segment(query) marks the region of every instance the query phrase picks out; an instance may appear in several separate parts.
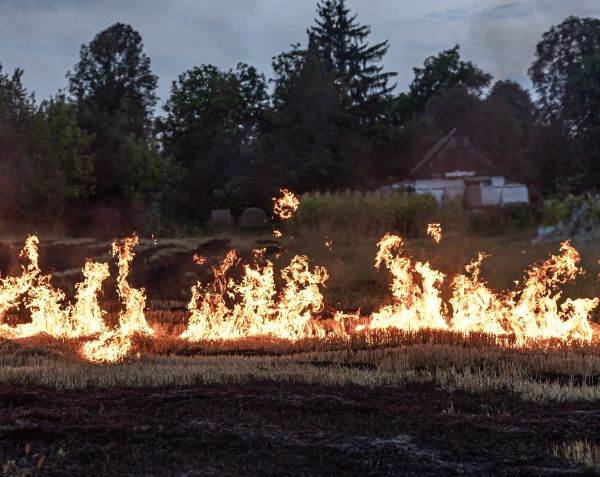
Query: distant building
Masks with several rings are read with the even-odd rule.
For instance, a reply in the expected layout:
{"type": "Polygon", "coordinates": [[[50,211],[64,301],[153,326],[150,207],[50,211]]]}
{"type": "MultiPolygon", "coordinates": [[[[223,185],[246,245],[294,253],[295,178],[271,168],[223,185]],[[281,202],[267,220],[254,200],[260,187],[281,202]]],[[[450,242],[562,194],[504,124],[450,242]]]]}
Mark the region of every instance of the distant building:
{"type": "Polygon", "coordinates": [[[436,142],[433,146],[411,171],[409,179],[392,184],[392,188],[411,190],[418,194],[430,194],[440,202],[444,199],[461,199],[466,208],[476,208],[529,202],[529,191],[527,185],[509,179],[501,166],[495,162],[490,154],[468,135],[456,128],[436,142]]]}

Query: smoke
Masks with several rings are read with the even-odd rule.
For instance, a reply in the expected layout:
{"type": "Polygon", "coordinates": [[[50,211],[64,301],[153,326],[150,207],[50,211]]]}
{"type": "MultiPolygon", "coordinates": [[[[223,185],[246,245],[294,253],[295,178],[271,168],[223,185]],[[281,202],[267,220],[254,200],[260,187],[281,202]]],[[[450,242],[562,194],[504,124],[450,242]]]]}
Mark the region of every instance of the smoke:
{"type": "Polygon", "coordinates": [[[496,79],[511,79],[519,82],[525,87],[531,86],[526,72],[533,61],[536,44],[540,41],[542,34],[552,26],[558,24],[571,15],[586,17],[600,16],[600,3],[596,0],[579,0],[575,2],[566,2],[562,0],[547,0],[515,1],[489,0],[485,6],[479,7],[473,13],[466,38],[464,52],[466,57],[482,58],[479,66],[492,73],[496,79]]]}

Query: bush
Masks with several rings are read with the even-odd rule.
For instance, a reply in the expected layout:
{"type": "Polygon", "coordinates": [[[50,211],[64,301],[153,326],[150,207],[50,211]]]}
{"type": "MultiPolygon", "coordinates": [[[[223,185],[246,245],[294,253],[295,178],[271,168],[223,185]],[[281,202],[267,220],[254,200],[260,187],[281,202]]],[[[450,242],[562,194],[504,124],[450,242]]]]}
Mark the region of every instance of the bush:
{"type": "Polygon", "coordinates": [[[571,213],[572,205],[572,200],[568,199],[563,200],[555,198],[544,201],[542,214],[543,214],[542,222],[546,225],[554,225],[560,222],[568,219],[571,213]]]}

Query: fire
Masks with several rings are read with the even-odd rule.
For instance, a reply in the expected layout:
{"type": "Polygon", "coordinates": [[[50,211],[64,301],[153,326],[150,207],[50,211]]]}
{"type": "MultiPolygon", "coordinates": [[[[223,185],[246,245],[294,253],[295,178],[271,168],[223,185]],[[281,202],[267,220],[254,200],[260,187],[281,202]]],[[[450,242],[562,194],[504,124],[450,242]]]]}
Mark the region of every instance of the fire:
{"type": "Polygon", "coordinates": [[[396,328],[404,330],[416,330],[424,328],[439,329],[447,329],[448,325],[444,319],[445,307],[442,301],[439,286],[444,280],[444,274],[432,269],[428,263],[417,262],[413,263],[411,259],[400,255],[404,243],[400,237],[393,235],[385,235],[378,245],[379,249],[376,258],[375,264],[378,269],[384,263],[392,275],[391,289],[394,300],[392,304],[385,306],[371,316],[370,329],[396,328]]]}
{"type": "Polygon", "coordinates": [[[39,267],[38,238],[30,235],[26,241],[20,256],[28,262],[19,277],[10,277],[0,280],[0,318],[9,310],[18,306],[21,301],[31,314],[31,322],[11,327],[3,323],[0,328],[0,335],[10,338],[23,338],[44,333],[57,338],[74,338],[90,336],[104,330],[103,313],[99,306],[97,297],[103,282],[108,276],[108,265],[91,262],[86,263],[83,271],[84,281],[76,285],[76,300],[74,304],[65,304],[65,293],[51,285],[51,276],[43,275],[39,267]]]}
{"type": "Polygon", "coordinates": [[[281,190],[280,188],[281,197],[277,198],[273,198],[274,208],[274,214],[282,220],[286,220],[290,219],[298,208],[300,204],[299,200],[293,193],[283,187],[281,190]]]}
{"type": "Polygon", "coordinates": [[[101,308],[98,301],[98,295],[101,290],[102,284],[109,276],[109,272],[107,264],[88,261],[83,270],[85,280],[76,286],[76,302],[69,310],[72,325],[76,336],[89,336],[103,332],[106,328],[103,320],[104,312],[101,308]]]}
{"type": "Polygon", "coordinates": [[[468,275],[455,277],[451,302],[453,310],[452,329],[465,333],[474,332],[482,332],[497,335],[514,335],[517,345],[525,345],[529,342],[557,339],[568,343],[578,341],[588,342],[592,340],[593,331],[588,320],[590,313],[598,306],[599,299],[568,299],[559,305],[561,294],[557,287],[574,279],[583,272],[578,266],[581,257],[568,241],[561,245],[560,254],[554,255],[539,265],[533,266],[527,271],[523,286],[520,290],[508,292],[503,296],[492,293],[479,278],[480,268],[484,256],[480,255],[478,260],[467,266],[468,275]]]}
{"type": "Polygon", "coordinates": [[[99,362],[114,362],[120,360],[128,354],[132,346],[131,337],[136,334],[151,335],[155,332],[148,324],[145,317],[144,310],[146,299],[144,290],[132,288],[128,281],[131,263],[135,255],[133,250],[139,242],[139,237],[135,234],[130,237],[124,239],[121,244],[115,241],[112,245],[112,255],[117,258],[118,269],[117,288],[119,296],[123,304],[123,308],[119,314],[119,327],[115,330],[104,330],[96,340],[86,343],[82,349],[82,355],[90,361],[99,362]]]}
{"type": "MultiPolygon", "coordinates": [[[[240,339],[250,337],[266,337],[294,341],[307,337],[323,338],[329,333],[346,334],[346,323],[357,332],[394,328],[411,331],[427,328],[464,333],[486,333],[497,337],[499,343],[521,347],[557,340],[564,343],[591,342],[595,334],[588,319],[600,301],[596,298],[562,299],[561,286],[572,281],[582,274],[580,255],[568,241],[562,244],[559,253],[528,269],[516,290],[493,292],[481,277],[481,267],[486,256],[482,253],[460,273],[449,281],[451,296],[447,301],[443,299],[442,289],[447,277],[428,263],[413,259],[405,253],[403,238],[388,234],[380,240],[375,260],[376,268],[386,267],[391,276],[391,301],[367,317],[331,309],[334,324],[326,329],[321,318],[324,307],[323,290],[328,279],[327,268],[311,265],[308,256],[296,255],[277,275],[274,264],[262,250],[255,250],[250,261],[243,261],[234,250],[229,251],[221,263],[213,267],[213,281],[207,284],[198,283],[192,287],[188,308],[190,315],[187,328],[179,338],[191,341],[240,339]],[[241,267],[241,275],[235,280],[230,272],[241,267]]],[[[135,234],[111,245],[118,266],[117,289],[122,306],[116,327],[107,327],[99,298],[103,283],[109,276],[109,265],[88,260],[83,269],[83,280],[77,285],[73,303],[67,302],[65,293],[52,285],[52,276],[43,274],[39,265],[39,239],[29,236],[20,255],[24,263],[18,276],[0,278],[0,317],[21,306],[29,310],[32,321],[14,326],[0,323],[0,336],[9,339],[22,339],[43,333],[58,338],[82,339],[81,356],[96,363],[117,362],[132,352],[135,335],[154,336],[154,331],[145,318],[146,291],[130,286],[129,277],[139,239],[135,234]]],[[[199,266],[208,262],[205,257],[193,256],[199,266]]]]}
{"type": "Polygon", "coordinates": [[[427,233],[434,241],[435,242],[439,244],[441,242],[442,238],[442,229],[440,224],[438,223],[433,223],[428,225],[427,229],[427,233]]]}
{"type": "Polygon", "coordinates": [[[558,287],[572,280],[583,272],[578,266],[580,259],[578,252],[567,242],[563,243],[559,255],[554,255],[539,265],[531,267],[527,272],[522,289],[498,294],[492,292],[480,278],[480,268],[485,255],[480,254],[477,260],[466,266],[467,275],[459,275],[454,278],[452,284],[453,293],[448,308],[441,299],[441,286],[445,277],[441,272],[432,269],[428,263],[414,262],[409,258],[400,255],[403,245],[402,238],[387,234],[380,242],[376,262],[378,268],[384,263],[392,275],[391,289],[394,299],[393,303],[384,307],[372,315],[369,327],[373,329],[397,328],[403,330],[414,330],[423,328],[446,329],[463,333],[479,332],[500,336],[514,336],[517,346],[554,339],[566,342],[590,342],[593,337],[593,331],[589,322],[589,315],[598,305],[599,299],[567,299],[560,305],[561,294],[558,287]]]}
{"type": "Polygon", "coordinates": [[[505,302],[488,288],[480,277],[481,265],[486,256],[480,252],[478,259],[466,266],[467,275],[459,275],[454,278],[452,286],[453,292],[450,302],[453,312],[451,320],[451,328],[466,334],[474,332],[488,333],[494,335],[503,335],[508,332],[503,325],[508,316],[505,302]]]}
{"type": "Polygon", "coordinates": [[[145,303],[146,299],[144,290],[132,288],[129,283],[128,278],[130,271],[130,266],[135,256],[133,249],[139,244],[139,237],[135,234],[131,237],[124,239],[122,245],[115,242],[112,245],[112,255],[118,259],[118,270],[117,287],[119,295],[125,307],[119,316],[120,330],[126,335],[132,335],[136,333],[148,335],[152,335],[153,331],[146,321],[144,311],[145,303]]]}
{"type": "Polygon", "coordinates": [[[509,296],[508,300],[511,305],[512,314],[510,322],[511,329],[515,334],[519,343],[525,343],[529,340],[560,339],[570,342],[575,341],[591,341],[593,334],[588,318],[589,314],[598,304],[598,299],[581,299],[573,300],[569,299],[559,306],[561,294],[558,288],[561,284],[571,281],[584,271],[579,268],[580,256],[568,241],[561,245],[560,254],[553,256],[538,266],[534,266],[527,272],[523,289],[516,293],[509,296]]]}
{"type": "Polygon", "coordinates": [[[191,341],[212,340],[230,340],[253,336],[269,336],[282,339],[296,340],[308,336],[324,336],[324,331],[313,318],[322,310],[323,298],[319,288],[328,278],[327,271],[320,266],[311,271],[308,258],[304,256],[295,256],[289,265],[280,273],[285,284],[281,293],[277,293],[275,283],[274,264],[265,258],[263,249],[255,252],[253,263],[244,265],[242,279],[238,283],[227,276],[228,271],[240,261],[234,251],[230,251],[218,267],[213,268],[214,278],[210,285],[204,287],[200,282],[192,288],[192,298],[188,306],[191,313],[188,329],[180,336],[191,341]],[[227,298],[234,304],[229,305],[227,298]]]}

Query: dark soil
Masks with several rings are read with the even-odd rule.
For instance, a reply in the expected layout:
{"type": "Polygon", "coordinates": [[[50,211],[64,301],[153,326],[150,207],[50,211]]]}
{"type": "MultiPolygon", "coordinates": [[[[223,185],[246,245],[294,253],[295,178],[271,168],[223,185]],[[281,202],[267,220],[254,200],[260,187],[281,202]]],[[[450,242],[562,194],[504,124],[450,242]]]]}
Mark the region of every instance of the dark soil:
{"type": "Polygon", "coordinates": [[[465,393],[447,394],[428,385],[410,385],[400,389],[325,388],[312,386],[263,384],[242,386],[207,386],[188,389],[148,390],[99,390],[64,392],[37,389],[7,388],[0,390],[0,464],[12,459],[14,464],[3,469],[22,469],[24,475],[145,475],[168,476],[221,475],[563,475],[599,475],[551,456],[550,450],[553,444],[580,439],[600,443],[600,411],[597,404],[527,404],[505,396],[480,397],[465,393]]]}

